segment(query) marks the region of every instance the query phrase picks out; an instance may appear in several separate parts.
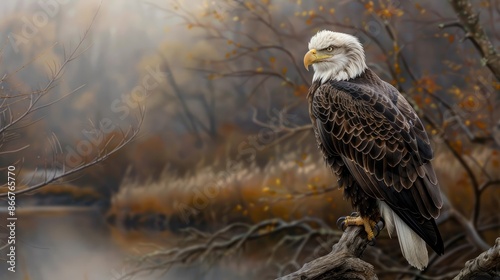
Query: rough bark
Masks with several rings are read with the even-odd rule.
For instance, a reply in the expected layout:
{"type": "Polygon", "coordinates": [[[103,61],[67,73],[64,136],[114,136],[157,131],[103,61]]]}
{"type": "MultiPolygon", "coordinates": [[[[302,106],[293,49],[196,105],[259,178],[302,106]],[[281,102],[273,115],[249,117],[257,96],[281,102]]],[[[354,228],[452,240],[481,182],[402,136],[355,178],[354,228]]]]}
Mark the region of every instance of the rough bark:
{"type": "Polygon", "coordinates": [[[280,280],[300,280],[353,279],[378,279],[374,271],[374,267],[370,264],[358,258],[362,254],[368,243],[366,236],[362,227],[348,227],[337,244],[332,247],[332,251],[328,254],[305,264],[302,268],[295,272],[277,279],[280,280]]]}
{"type": "Polygon", "coordinates": [[[478,279],[500,279],[500,238],[497,238],[494,247],[493,247],[479,255],[477,258],[467,261],[464,268],[460,272],[453,280],[478,279]]]}
{"type": "Polygon", "coordinates": [[[500,81],[500,56],[482,27],[479,21],[479,14],[473,9],[469,0],[449,0],[459,19],[462,26],[466,32],[466,37],[470,39],[482,56],[482,61],[491,71],[495,76],[498,81],[500,81]]]}

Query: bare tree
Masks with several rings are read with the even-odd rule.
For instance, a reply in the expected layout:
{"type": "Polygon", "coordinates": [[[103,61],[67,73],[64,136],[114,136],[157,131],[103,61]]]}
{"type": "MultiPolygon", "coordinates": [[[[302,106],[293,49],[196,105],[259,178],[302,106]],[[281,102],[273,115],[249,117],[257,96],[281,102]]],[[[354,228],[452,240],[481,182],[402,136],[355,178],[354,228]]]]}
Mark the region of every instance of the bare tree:
{"type": "MultiPolygon", "coordinates": [[[[51,69],[51,76],[44,86],[39,90],[27,93],[8,91],[3,85],[0,97],[0,148],[4,148],[0,154],[16,154],[28,148],[29,144],[16,145],[12,148],[5,147],[20,133],[18,131],[31,126],[36,122],[31,118],[36,112],[45,108],[56,106],[59,101],[77,92],[83,85],[60,97],[50,98],[52,90],[63,75],[65,68],[87,50],[84,44],[99,13],[100,5],[90,24],[83,34],[77,45],[70,51],[65,53],[61,64],[54,63],[51,69]]],[[[44,166],[40,167],[43,179],[35,175],[31,178],[25,178],[26,182],[18,182],[19,187],[12,193],[19,194],[33,191],[62,178],[75,173],[102,161],[122,148],[137,136],[144,117],[144,107],[141,107],[138,113],[137,124],[131,126],[125,130],[121,129],[121,140],[113,136],[95,148],[95,158],[80,161],[70,167],[64,160],[64,152],[56,135],[52,134],[49,138],[51,149],[45,162],[44,166]]],[[[25,65],[12,74],[4,74],[0,82],[0,86],[18,72],[23,70],[27,65],[25,65]]],[[[99,124],[90,123],[94,128],[94,132],[102,134],[95,136],[101,139],[107,138],[105,133],[99,130],[99,124]]],[[[7,183],[0,185],[0,197],[5,197],[9,195],[7,183]]],[[[25,159],[19,158],[17,162],[21,166],[25,159]]]]}
{"type": "MultiPolygon", "coordinates": [[[[118,132],[102,131],[100,123],[92,123],[95,138],[100,140],[91,148],[93,152],[85,155],[89,157],[68,164],[66,155],[56,134],[48,132],[47,140],[49,147],[46,151],[46,156],[31,174],[23,173],[23,168],[26,161],[34,160],[30,158],[25,158],[26,152],[33,143],[22,137],[22,133],[36,126],[39,119],[36,118],[37,113],[48,108],[56,109],[61,100],[75,93],[84,86],[81,86],[62,96],[55,96],[54,89],[63,76],[68,65],[77,59],[86,49],[85,42],[88,38],[91,29],[98,16],[99,8],[98,8],[90,24],[81,37],[75,47],[68,52],[64,51],[64,56],[60,64],[55,62],[51,66],[51,72],[47,82],[38,90],[29,92],[16,89],[17,75],[34,61],[29,62],[12,73],[5,73],[0,80],[0,156],[2,156],[4,166],[0,166],[0,171],[6,174],[5,179],[0,186],[0,199],[8,203],[8,214],[12,216],[15,212],[13,207],[17,207],[16,196],[24,194],[29,194],[56,181],[60,182],[71,175],[102,162],[120,150],[137,136],[144,118],[144,107],[140,107],[137,113],[136,122],[125,129],[118,127],[118,132]],[[15,160],[7,163],[11,159],[15,160]]],[[[0,239],[0,251],[9,250],[9,243],[4,235],[0,239]]],[[[30,141],[43,141],[43,137],[41,136],[30,141]]],[[[111,127],[108,122],[107,128],[111,127]]]]}

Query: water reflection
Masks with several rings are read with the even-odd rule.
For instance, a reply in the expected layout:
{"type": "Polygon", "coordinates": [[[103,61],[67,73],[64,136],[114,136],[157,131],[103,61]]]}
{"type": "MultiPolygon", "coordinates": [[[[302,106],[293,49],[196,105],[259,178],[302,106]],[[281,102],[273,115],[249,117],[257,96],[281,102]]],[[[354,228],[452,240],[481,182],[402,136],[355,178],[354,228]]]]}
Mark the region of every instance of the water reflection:
{"type": "MultiPolygon", "coordinates": [[[[41,279],[59,280],[78,279],[117,279],[127,266],[123,265],[133,252],[137,253],[145,242],[165,245],[174,242],[174,235],[166,233],[127,233],[107,226],[98,209],[86,208],[45,207],[25,208],[18,211],[17,244],[17,273],[7,272],[7,266],[3,260],[0,265],[0,279],[24,280],[41,279]]],[[[147,280],[152,279],[252,279],[241,274],[244,273],[233,265],[219,264],[208,266],[200,264],[187,268],[176,268],[163,275],[141,275],[134,278],[147,280]]],[[[5,213],[0,213],[0,219],[5,222],[5,213]]]]}

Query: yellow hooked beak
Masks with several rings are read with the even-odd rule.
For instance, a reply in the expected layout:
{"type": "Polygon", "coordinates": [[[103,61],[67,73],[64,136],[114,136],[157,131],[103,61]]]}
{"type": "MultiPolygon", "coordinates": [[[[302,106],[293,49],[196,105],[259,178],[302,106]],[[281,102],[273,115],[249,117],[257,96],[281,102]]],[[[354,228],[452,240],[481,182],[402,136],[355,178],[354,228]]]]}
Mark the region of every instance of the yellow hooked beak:
{"type": "Polygon", "coordinates": [[[305,54],[304,59],[304,65],[307,71],[308,69],[309,71],[308,67],[313,64],[320,61],[331,57],[331,55],[323,54],[318,54],[317,50],[315,49],[311,49],[305,54]]]}

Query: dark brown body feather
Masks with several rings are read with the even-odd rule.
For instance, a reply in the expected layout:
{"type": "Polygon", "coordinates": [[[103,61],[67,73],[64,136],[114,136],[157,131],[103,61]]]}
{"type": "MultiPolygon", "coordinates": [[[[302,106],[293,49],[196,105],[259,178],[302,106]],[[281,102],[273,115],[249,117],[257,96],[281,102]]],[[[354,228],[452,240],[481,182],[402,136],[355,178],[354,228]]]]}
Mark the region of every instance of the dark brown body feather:
{"type": "Polygon", "coordinates": [[[354,208],[362,215],[376,219],[380,216],[377,200],[384,201],[402,220],[439,254],[444,253],[443,242],[434,219],[438,216],[442,204],[437,179],[430,161],[433,155],[428,137],[420,120],[410,105],[394,87],[383,81],[368,68],[359,77],[346,81],[330,81],[322,84],[314,83],[311,87],[308,94],[310,115],[317,141],[327,163],[338,177],[340,187],[344,187],[344,196],[350,199],[354,208]]]}

